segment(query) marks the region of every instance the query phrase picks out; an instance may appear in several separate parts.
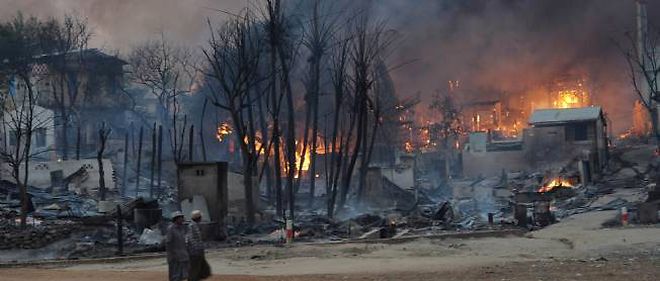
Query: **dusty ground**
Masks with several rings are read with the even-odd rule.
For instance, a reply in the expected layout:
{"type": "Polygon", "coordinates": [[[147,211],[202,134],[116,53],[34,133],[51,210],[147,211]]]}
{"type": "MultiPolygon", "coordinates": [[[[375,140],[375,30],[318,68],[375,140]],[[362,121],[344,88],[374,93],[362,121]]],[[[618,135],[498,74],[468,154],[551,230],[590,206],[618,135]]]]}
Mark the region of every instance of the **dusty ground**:
{"type": "MultiPolygon", "coordinates": [[[[256,276],[216,275],[208,280],[239,281],[266,281],[285,280],[290,281],[355,280],[466,280],[517,280],[521,281],[536,280],[591,280],[595,281],[614,280],[656,280],[660,272],[660,261],[656,259],[621,259],[619,260],[593,260],[589,261],[581,260],[552,260],[533,262],[511,262],[494,265],[472,267],[464,269],[444,270],[435,270],[431,268],[425,271],[417,272],[408,272],[343,274],[271,276],[256,276]]],[[[4,270],[2,280],[12,281],[17,280],[68,280],[72,281],[95,280],[123,281],[128,280],[166,280],[166,272],[102,271],[84,271],[32,269],[28,270],[4,270]]]]}
{"type": "MultiPolygon", "coordinates": [[[[656,226],[603,229],[600,225],[617,214],[613,211],[580,214],[544,229],[530,233],[524,237],[432,240],[424,239],[396,245],[376,244],[302,245],[289,248],[265,247],[253,247],[210,252],[208,258],[216,275],[213,280],[620,280],[634,278],[638,280],[656,280],[660,272],[660,227],[656,226]]],[[[5,269],[0,270],[1,280],[165,280],[166,267],[164,259],[148,259],[144,260],[106,264],[83,264],[54,269],[41,268],[5,269]]]]}

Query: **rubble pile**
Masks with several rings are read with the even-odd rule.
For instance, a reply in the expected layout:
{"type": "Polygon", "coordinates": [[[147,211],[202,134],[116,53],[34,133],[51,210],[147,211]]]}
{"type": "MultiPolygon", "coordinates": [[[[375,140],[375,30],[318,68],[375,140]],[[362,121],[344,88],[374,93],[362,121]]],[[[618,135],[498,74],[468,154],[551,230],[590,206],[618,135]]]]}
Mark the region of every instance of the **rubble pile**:
{"type": "Polygon", "coordinates": [[[41,222],[35,225],[29,225],[23,229],[14,221],[3,220],[0,220],[0,250],[15,249],[13,248],[24,249],[34,249],[41,248],[59,240],[66,238],[79,229],[80,225],[69,221],[41,222]]]}

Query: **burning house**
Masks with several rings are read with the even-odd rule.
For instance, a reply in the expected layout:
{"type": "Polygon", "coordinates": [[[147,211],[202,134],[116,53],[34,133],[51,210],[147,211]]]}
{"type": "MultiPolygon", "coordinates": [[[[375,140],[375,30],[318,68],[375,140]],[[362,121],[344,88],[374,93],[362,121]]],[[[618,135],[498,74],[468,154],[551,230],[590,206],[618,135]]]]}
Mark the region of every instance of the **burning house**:
{"type": "Polygon", "coordinates": [[[545,109],[535,111],[530,118],[529,124],[533,127],[527,133],[529,149],[528,154],[533,161],[543,166],[561,159],[570,159],[577,157],[587,165],[587,170],[597,173],[606,165],[608,154],[607,124],[601,107],[587,107],[583,108],[559,109],[545,109]]]}
{"type": "Polygon", "coordinates": [[[607,123],[601,107],[585,107],[581,108],[557,109],[540,109],[533,112],[529,120],[530,127],[525,129],[522,140],[510,141],[493,141],[488,133],[472,133],[468,144],[463,155],[464,172],[468,177],[485,176],[496,176],[505,171],[519,171],[533,168],[547,170],[564,167],[572,163],[579,163],[579,168],[583,173],[583,179],[588,180],[599,173],[607,162],[608,152],[607,123]]]}

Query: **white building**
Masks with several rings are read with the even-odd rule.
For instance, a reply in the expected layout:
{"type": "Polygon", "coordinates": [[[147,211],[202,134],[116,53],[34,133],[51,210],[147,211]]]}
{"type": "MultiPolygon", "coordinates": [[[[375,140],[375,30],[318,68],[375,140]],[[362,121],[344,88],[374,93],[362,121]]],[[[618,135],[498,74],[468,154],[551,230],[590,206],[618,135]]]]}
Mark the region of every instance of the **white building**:
{"type": "MultiPolygon", "coordinates": [[[[31,132],[32,131],[30,153],[30,159],[43,160],[55,160],[55,130],[54,115],[53,111],[39,106],[34,105],[33,118],[31,132]]],[[[4,113],[2,126],[0,129],[2,141],[0,144],[0,150],[10,154],[15,150],[18,140],[24,138],[27,130],[27,121],[28,114],[26,109],[10,109],[4,113]],[[20,135],[16,133],[19,129],[24,132],[20,135]]]]}

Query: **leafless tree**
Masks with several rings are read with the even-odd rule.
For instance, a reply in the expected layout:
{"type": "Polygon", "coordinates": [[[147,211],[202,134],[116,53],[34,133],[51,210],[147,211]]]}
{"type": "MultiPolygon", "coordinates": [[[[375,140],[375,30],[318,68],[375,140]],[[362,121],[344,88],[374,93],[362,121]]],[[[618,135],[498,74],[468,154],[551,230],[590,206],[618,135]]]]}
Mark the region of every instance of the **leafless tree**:
{"type": "Polygon", "coordinates": [[[652,26],[647,30],[642,31],[642,38],[636,38],[630,33],[626,33],[627,46],[618,45],[626,60],[628,68],[628,72],[633,89],[639,100],[651,117],[652,131],[652,135],[656,142],[657,149],[660,150],[660,130],[658,121],[659,115],[657,106],[660,101],[660,60],[660,29],[652,26]]]}
{"type": "MultiPolygon", "coordinates": [[[[298,52],[298,42],[292,33],[292,24],[287,16],[280,0],[266,0],[266,11],[264,20],[266,24],[267,36],[270,48],[271,68],[277,68],[277,80],[280,92],[284,98],[284,105],[286,106],[282,112],[285,114],[286,120],[285,132],[283,138],[285,142],[284,151],[284,155],[286,159],[286,188],[289,216],[292,220],[295,215],[295,199],[294,180],[296,176],[296,113],[294,107],[294,97],[292,86],[291,71],[295,63],[298,52]]],[[[278,116],[277,121],[274,125],[274,132],[273,137],[278,143],[280,134],[279,129],[279,111],[281,104],[278,102],[276,111],[278,116]]],[[[275,149],[279,151],[279,146],[275,145],[275,149]]]]}
{"type": "Polygon", "coordinates": [[[62,159],[67,160],[69,156],[69,132],[72,115],[76,115],[78,105],[81,100],[80,95],[83,79],[79,76],[88,70],[85,61],[85,51],[92,36],[92,32],[89,26],[87,19],[71,15],[66,15],[63,20],[52,19],[46,22],[41,36],[49,53],[43,55],[43,61],[48,64],[53,78],[51,85],[52,98],[54,107],[57,108],[61,134],[60,143],[62,159]]]}
{"type": "Polygon", "coordinates": [[[158,119],[168,134],[173,157],[177,163],[181,161],[181,136],[185,134],[187,124],[181,125],[180,106],[178,100],[181,95],[188,94],[193,90],[201,78],[198,56],[188,48],[177,46],[166,39],[163,33],[160,39],[149,41],[133,49],[128,60],[131,66],[129,77],[132,81],[146,88],[156,98],[158,105],[158,119]]]}
{"type": "MultiPolygon", "coordinates": [[[[385,30],[386,25],[382,22],[376,22],[369,20],[368,8],[357,17],[352,29],[352,38],[349,57],[352,73],[350,80],[354,97],[354,109],[357,126],[355,136],[354,149],[347,171],[352,171],[359,154],[360,163],[358,174],[357,202],[361,201],[366,183],[366,177],[376,134],[381,121],[381,114],[382,110],[380,106],[379,94],[375,87],[379,74],[377,67],[387,54],[388,49],[394,40],[393,36],[385,30]]],[[[350,173],[347,173],[345,184],[350,184],[350,173]]],[[[346,202],[344,197],[341,202],[346,202]]]]}
{"type": "Polygon", "coordinates": [[[1,76],[10,80],[9,84],[20,85],[22,89],[11,91],[4,99],[3,107],[10,108],[11,112],[5,113],[3,122],[10,133],[4,132],[6,136],[13,140],[14,145],[6,147],[0,154],[3,159],[12,168],[12,176],[19,187],[21,200],[21,211],[20,218],[22,227],[26,225],[27,213],[29,209],[28,202],[27,186],[29,178],[29,160],[33,156],[32,141],[34,130],[45,125],[48,120],[39,116],[43,112],[37,112],[36,105],[38,97],[35,88],[36,77],[34,69],[36,62],[35,57],[42,51],[40,47],[41,40],[40,35],[44,24],[35,18],[25,18],[20,13],[10,21],[0,23],[0,68],[1,76]],[[25,168],[21,179],[20,167],[25,168]]]}
{"type": "Polygon", "coordinates": [[[211,95],[209,99],[212,104],[228,112],[232,121],[234,132],[241,151],[246,203],[247,219],[249,223],[254,223],[255,213],[253,188],[255,183],[253,179],[255,174],[259,155],[263,149],[263,145],[256,147],[256,136],[250,128],[254,126],[252,112],[247,110],[254,105],[254,99],[259,98],[251,96],[251,88],[256,81],[261,55],[256,25],[248,13],[231,20],[218,30],[211,28],[212,36],[204,53],[210,67],[210,72],[206,74],[210,79],[211,95]]]}
{"type": "Polygon", "coordinates": [[[322,11],[327,11],[332,10],[322,5],[320,0],[315,0],[313,3],[312,13],[309,22],[309,28],[305,30],[303,44],[309,53],[308,64],[309,72],[306,82],[306,93],[305,100],[307,105],[303,140],[302,157],[298,168],[299,172],[298,176],[299,182],[303,179],[302,171],[308,147],[309,135],[309,127],[311,122],[311,139],[309,171],[310,198],[309,205],[312,206],[315,192],[315,185],[317,170],[316,166],[319,130],[319,101],[320,97],[322,72],[321,66],[330,46],[330,41],[333,37],[337,29],[337,24],[338,17],[322,14],[322,11]]]}
{"type": "Polygon", "coordinates": [[[348,77],[347,73],[349,49],[349,40],[340,38],[335,45],[331,54],[331,65],[330,70],[333,89],[334,105],[331,139],[329,146],[326,142],[326,147],[330,147],[330,157],[329,164],[326,164],[326,191],[328,195],[327,210],[328,217],[333,217],[339,188],[340,178],[345,161],[345,154],[348,149],[348,144],[355,122],[341,122],[351,118],[346,118],[350,114],[342,114],[348,111],[344,105],[347,105],[348,77]],[[346,123],[350,123],[351,128],[347,130],[343,128],[346,123]]]}

